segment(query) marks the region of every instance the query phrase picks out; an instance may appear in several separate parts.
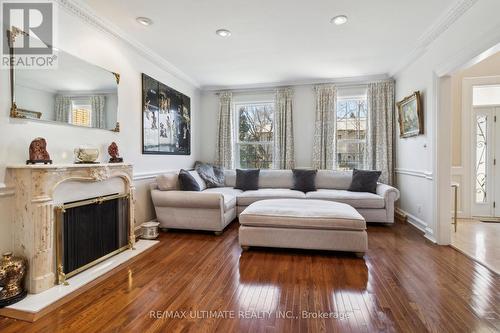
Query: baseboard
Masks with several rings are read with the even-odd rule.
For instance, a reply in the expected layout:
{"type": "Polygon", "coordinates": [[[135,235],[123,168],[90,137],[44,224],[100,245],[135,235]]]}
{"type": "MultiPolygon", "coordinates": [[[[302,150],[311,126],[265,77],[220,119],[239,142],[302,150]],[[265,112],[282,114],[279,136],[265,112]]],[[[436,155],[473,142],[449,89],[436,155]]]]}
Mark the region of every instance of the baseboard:
{"type": "Polygon", "coordinates": [[[409,223],[411,224],[419,230],[425,233],[428,226],[424,221],[405,211],[399,208],[395,209],[396,214],[400,216],[404,216],[405,220],[409,223]]]}

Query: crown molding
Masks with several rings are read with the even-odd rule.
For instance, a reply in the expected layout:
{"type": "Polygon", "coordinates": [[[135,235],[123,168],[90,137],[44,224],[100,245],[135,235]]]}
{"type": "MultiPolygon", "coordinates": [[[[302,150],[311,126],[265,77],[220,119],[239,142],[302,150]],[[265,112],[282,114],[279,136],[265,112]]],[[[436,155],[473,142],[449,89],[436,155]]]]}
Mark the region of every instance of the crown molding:
{"type": "Polygon", "coordinates": [[[189,83],[195,87],[200,89],[200,84],[181,70],[169,62],[164,58],[149,48],[130,36],[113,24],[97,15],[89,6],[77,0],[54,0],[60,7],[69,13],[77,17],[82,21],[100,31],[124,43],[136,51],[140,55],[174,76],[189,83]]]}
{"type": "Polygon", "coordinates": [[[372,75],[353,77],[322,79],[310,79],[286,81],[276,82],[241,85],[231,85],[227,86],[223,85],[211,85],[201,86],[201,90],[205,92],[228,90],[250,90],[271,89],[279,87],[307,85],[324,84],[335,84],[339,85],[360,84],[367,84],[373,82],[386,80],[392,78],[387,74],[378,74],[376,75],[372,75]]]}
{"type": "Polygon", "coordinates": [[[459,0],[452,5],[444,14],[439,17],[435,23],[431,25],[429,29],[418,39],[415,47],[408,56],[390,71],[390,76],[394,76],[408,67],[408,66],[427,52],[429,46],[438,38],[454,23],[472,7],[478,0],[459,0]]]}

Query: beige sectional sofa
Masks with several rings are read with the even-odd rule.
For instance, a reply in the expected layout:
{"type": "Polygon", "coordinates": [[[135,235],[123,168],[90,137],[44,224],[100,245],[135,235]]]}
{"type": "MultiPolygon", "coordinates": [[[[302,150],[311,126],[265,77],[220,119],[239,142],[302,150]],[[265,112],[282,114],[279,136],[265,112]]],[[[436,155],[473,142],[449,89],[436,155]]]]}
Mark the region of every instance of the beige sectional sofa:
{"type": "Polygon", "coordinates": [[[396,188],[383,184],[378,184],[376,193],[353,192],[347,191],[351,182],[352,172],[347,172],[324,170],[319,170],[316,179],[317,191],[305,193],[289,189],[293,186],[293,175],[291,170],[260,170],[259,189],[254,191],[242,191],[234,188],[236,180],[236,170],[225,170],[225,187],[209,188],[200,192],[180,191],[176,185],[172,190],[160,190],[156,184],[152,185],[151,193],[157,216],[161,228],[187,229],[213,231],[219,233],[247,207],[254,202],[267,199],[315,199],[333,201],[347,204],[353,207],[365,218],[366,222],[394,223],[394,203],[399,197],[399,192],[396,188]]]}

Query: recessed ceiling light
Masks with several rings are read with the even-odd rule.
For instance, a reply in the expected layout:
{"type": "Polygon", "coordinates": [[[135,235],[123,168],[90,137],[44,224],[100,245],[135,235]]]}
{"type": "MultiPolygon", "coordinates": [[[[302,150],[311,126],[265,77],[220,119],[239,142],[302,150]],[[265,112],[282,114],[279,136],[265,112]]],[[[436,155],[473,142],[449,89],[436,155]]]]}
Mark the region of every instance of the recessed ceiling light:
{"type": "Polygon", "coordinates": [[[136,21],[139,23],[145,26],[149,26],[153,24],[153,22],[150,18],[144,17],[138,17],[137,16],[136,21]]]}
{"type": "Polygon", "coordinates": [[[217,31],[216,29],[216,34],[220,36],[221,37],[227,37],[231,36],[231,32],[229,30],[225,29],[218,29],[217,31]]]}
{"type": "Polygon", "coordinates": [[[342,25],[346,23],[347,23],[348,19],[346,15],[340,15],[333,17],[330,21],[330,23],[333,23],[337,25],[342,25]]]}

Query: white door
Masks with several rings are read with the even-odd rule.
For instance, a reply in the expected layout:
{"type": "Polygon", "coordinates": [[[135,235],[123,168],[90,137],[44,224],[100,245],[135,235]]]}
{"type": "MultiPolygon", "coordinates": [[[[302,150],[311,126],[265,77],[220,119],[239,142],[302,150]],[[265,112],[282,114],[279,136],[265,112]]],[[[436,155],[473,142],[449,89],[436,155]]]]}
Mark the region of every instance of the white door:
{"type": "Polygon", "coordinates": [[[494,180],[493,184],[495,196],[493,208],[493,216],[500,217],[500,107],[496,107],[494,111],[494,132],[495,136],[494,139],[495,144],[493,160],[493,168],[494,180]]]}
{"type": "Polygon", "coordinates": [[[472,206],[472,216],[500,216],[500,107],[489,106],[487,107],[474,107],[473,129],[472,160],[472,206]]]}

